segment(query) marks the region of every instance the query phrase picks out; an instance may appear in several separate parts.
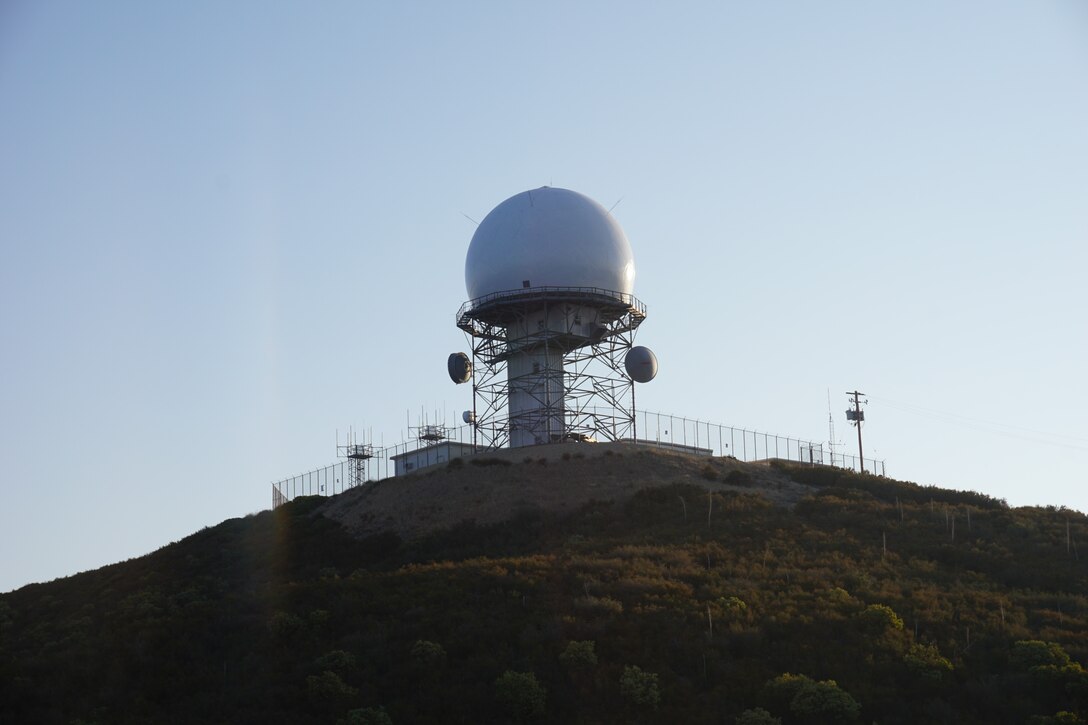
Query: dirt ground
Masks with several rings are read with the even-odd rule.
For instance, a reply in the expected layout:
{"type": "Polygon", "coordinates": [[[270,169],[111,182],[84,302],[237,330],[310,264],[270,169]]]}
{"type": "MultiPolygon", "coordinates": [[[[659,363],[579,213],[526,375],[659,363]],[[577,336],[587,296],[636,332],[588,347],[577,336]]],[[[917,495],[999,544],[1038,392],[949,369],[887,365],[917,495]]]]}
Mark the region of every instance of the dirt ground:
{"type": "Polygon", "coordinates": [[[684,482],[716,491],[734,490],[762,495],[778,505],[791,506],[812,490],[792,481],[765,464],[739,462],[729,458],[702,457],[631,443],[589,443],[570,443],[485,452],[464,459],[463,465],[442,465],[364,485],[332,497],[315,512],[342,523],[351,534],[361,537],[392,530],[407,541],[469,520],[481,525],[501,522],[522,511],[573,512],[591,500],[623,502],[642,489],[684,482]],[[740,485],[732,485],[725,480],[731,471],[742,471],[749,478],[740,485]]]}

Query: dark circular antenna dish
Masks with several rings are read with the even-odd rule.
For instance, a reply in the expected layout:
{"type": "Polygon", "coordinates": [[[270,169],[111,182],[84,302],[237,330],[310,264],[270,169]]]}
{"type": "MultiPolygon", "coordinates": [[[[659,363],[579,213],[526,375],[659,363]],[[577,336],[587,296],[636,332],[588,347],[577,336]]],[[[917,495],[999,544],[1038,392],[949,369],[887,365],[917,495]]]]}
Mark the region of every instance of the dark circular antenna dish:
{"type": "Polygon", "coordinates": [[[625,357],[624,364],[628,376],[637,383],[647,383],[654,379],[658,371],[658,363],[655,355],[649,348],[642,346],[636,346],[631,348],[625,357]]]}
{"type": "Polygon", "coordinates": [[[448,373],[452,381],[457,384],[462,384],[468,381],[472,375],[472,362],[465,353],[457,352],[449,355],[448,362],[448,373]]]}
{"type": "Polygon", "coordinates": [[[462,413],[462,419],[465,423],[470,425],[475,422],[475,414],[472,410],[467,410],[462,413]]]}

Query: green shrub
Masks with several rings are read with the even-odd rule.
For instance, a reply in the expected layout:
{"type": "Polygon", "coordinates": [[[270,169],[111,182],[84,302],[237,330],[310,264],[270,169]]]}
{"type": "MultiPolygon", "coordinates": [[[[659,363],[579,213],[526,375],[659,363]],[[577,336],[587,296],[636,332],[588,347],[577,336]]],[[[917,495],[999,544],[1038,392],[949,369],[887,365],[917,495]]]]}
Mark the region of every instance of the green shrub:
{"type": "Polygon", "coordinates": [[[532,672],[518,672],[507,669],[495,682],[496,697],[503,706],[512,719],[522,721],[537,718],[544,714],[546,701],[546,691],[532,672]]]}
{"type": "Polygon", "coordinates": [[[623,606],[621,602],[608,596],[602,597],[588,596],[586,597],[580,597],[574,600],[574,605],[576,609],[599,613],[621,614],[623,611],[623,606]]]}
{"type": "Polygon", "coordinates": [[[1038,667],[1065,667],[1073,661],[1060,645],[1056,643],[1037,640],[1021,640],[1014,643],[1011,654],[1011,664],[1017,669],[1024,672],[1028,672],[1038,667]]]}
{"type": "Polygon", "coordinates": [[[850,694],[839,688],[836,682],[832,680],[816,682],[815,687],[801,689],[791,704],[791,711],[799,718],[807,722],[842,722],[856,720],[860,712],[860,706],[850,694]]]}
{"type": "Polygon", "coordinates": [[[747,487],[753,485],[753,478],[746,472],[738,470],[732,470],[724,479],[725,483],[736,486],[740,486],[747,487]]]}
{"type": "Polygon", "coordinates": [[[904,657],[904,662],[912,672],[926,679],[941,680],[945,674],[953,672],[953,665],[949,660],[941,655],[936,646],[916,643],[912,645],[904,657]]]}
{"type": "Polygon", "coordinates": [[[559,656],[560,663],[570,672],[583,672],[594,668],[598,662],[595,650],[595,642],[591,640],[585,641],[570,641],[563,652],[559,656]]]}
{"type": "Polygon", "coordinates": [[[660,702],[660,694],[658,684],[658,674],[646,672],[637,666],[630,665],[625,667],[620,679],[620,691],[622,696],[637,706],[656,708],[660,702]]]}
{"type": "Polygon", "coordinates": [[[871,604],[857,614],[856,618],[864,631],[872,635],[881,635],[890,630],[899,631],[903,630],[904,626],[903,620],[898,616],[892,608],[882,604],[871,604]]]}
{"type": "Polygon", "coordinates": [[[1084,725],[1085,721],[1076,714],[1068,711],[1060,711],[1051,716],[1035,716],[1029,722],[1030,725],[1084,725]]]}
{"type": "Polygon", "coordinates": [[[315,700],[322,702],[350,699],[358,693],[357,689],[346,684],[339,675],[334,672],[326,670],[321,675],[309,676],[306,680],[308,694],[315,700]]]}
{"type": "Polygon", "coordinates": [[[323,655],[316,660],[315,664],[318,670],[329,670],[340,673],[354,669],[356,665],[356,659],[354,655],[349,652],[342,650],[333,650],[323,655]]]}
{"type": "Polygon", "coordinates": [[[446,657],[446,653],[443,647],[437,643],[425,640],[417,640],[410,649],[410,657],[413,664],[418,670],[428,671],[440,667],[445,661],[446,657]]]}
{"type": "Polygon", "coordinates": [[[378,708],[369,707],[350,710],[345,721],[340,721],[345,725],[393,725],[392,720],[383,708],[378,708]]]}
{"type": "Polygon", "coordinates": [[[764,693],[770,700],[783,706],[801,722],[819,722],[834,723],[855,720],[860,713],[860,705],[851,695],[840,688],[834,680],[815,681],[804,675],[785,673],[765,683],[764,693]]]}
{"type": "Polygon", "coordinates": [[[271,617],[269,621],[269,629],[274,638],[282,641],[286,641],[294,637],[304,626],[303,621],[297,616],[287,612],[277,611],[271,617]]]}
{"type": "Polygon", "coordinates": [[[781,725],[781,719],[773,716],[766,710],[758,707],[743,711],[735,720],[736,725],[781,725]]]}
{"type": "Polygon", "coordinates": [[[719,599],[719,604],[722,608],[725,611],[737,614],[741,614],[747,611],[748,607],[746,603],[741,599],[735,596],[730,596],[728,597],[723,597],[719,599]]]}

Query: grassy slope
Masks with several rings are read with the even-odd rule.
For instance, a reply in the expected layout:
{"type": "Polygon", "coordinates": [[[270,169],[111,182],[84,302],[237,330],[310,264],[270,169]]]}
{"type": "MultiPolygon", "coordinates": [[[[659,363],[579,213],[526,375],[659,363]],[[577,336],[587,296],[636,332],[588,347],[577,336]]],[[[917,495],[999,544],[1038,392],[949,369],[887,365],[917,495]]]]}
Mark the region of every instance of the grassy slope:
{"type": "MultiPolygon", "coordinates": [[[[1083,514],[1049,509],[1014,509],[977,494],[946,491],[823,469],[785,470],[813,493],[791,509],[738,490],[747,480],[734,474],[731,491],[699,462],[690,463],[706,490],[688,481],[634,492],[630,498],[589,502],[570,514],[531,512],[486,528],[465,524],[407,545],[392,534],[353,540],[338,523],[314,513],[325,501],[304,498],[270,513],[224,522],[146,557],[0,596],[0,722],[336,722],[354,708],[384,706],[394,722],[494,722],[509,713],[496,698],[495,679],[506,670],[532,672],[548,691],[544,720],[558,722],[730,722],[744,709],[762,705],[790,723],[797,715],[765,682],[787,671],[835,681],[863,706],[859,722],[1017,722],[1087,705],[1084,671],[1075,665],[1031,669],[1014,642],[1037,639],[1060,644],[1076,661],[1088,658],[1088,596],[1085,566],[1066,545],[1066,522],[1075,538],[1087,529],[1083,514]],[[629,664],[658,675],[660,705],[636,706],[618,683],[629,664]],[[564,667],[559,656],[571,640],[594,642],[598,663],[582,672],[564,667]],[[436,643],[442,650],[413,648],[420,639],[436,643]]],[[[617,462],[600,459],[601,478],[617,462]]],[[[564,461],[548,467],[562,478],[564,461]]]]}

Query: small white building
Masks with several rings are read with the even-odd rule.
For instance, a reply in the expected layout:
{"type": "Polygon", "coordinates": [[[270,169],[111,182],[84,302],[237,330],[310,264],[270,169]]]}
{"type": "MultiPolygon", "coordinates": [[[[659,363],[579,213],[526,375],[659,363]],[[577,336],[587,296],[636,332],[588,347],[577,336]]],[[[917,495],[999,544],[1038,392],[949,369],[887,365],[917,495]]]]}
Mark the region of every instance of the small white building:
{"type": "Polygon", "coordinates": [[[451,460],[471,455],[475,452],[473,444],[450,441],[445,441],[414,450],[392,456],[395,467],[394,472],[397,477],[429,467],[447,463],[451,460]]]}

